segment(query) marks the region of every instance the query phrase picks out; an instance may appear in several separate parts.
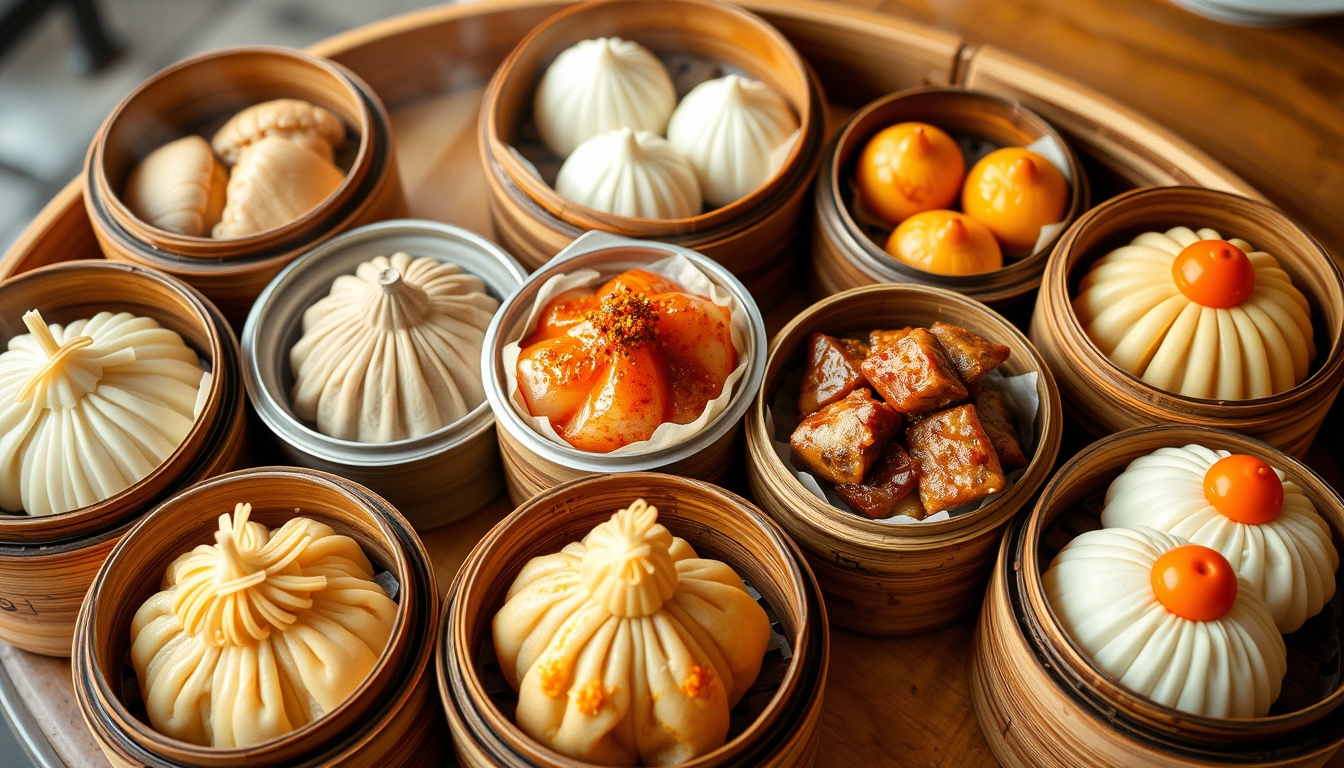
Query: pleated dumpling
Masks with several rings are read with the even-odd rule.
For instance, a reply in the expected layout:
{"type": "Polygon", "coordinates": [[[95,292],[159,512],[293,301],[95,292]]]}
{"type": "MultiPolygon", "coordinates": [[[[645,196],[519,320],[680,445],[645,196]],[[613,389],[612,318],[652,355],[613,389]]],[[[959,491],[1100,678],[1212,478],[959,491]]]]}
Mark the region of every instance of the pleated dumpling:
{"type": "Polygon", "coordinates": [[[214,151],[229,165],[237,163],[244,149],[266,137],[282,138],[306,147],[330,163],[333,159],[334,149],[344,141],[347,130],[341,120],[326,109],[302,100],[284,98],[256,104],[237,113],[213,135],[211,143],[214,151]]]}
{"type": "Polygon", "coordinates": [[[1097,529],[1079,535],[1060,551],[1043,577],[1045,595],[1067,635],[1104,670],[1124,686],[1162,705],[1208,717],[1244,718],[1265,716],[1279,694],[1287,667],[1285,643],[1259,593],[1245,579],[1239,579],[1227,560],[1214,550],[1147,527],[1097,529]]]}
{"type": "Polygon", "coordinates": [[[233,516],[221,515],[214,545],[200,545],[168,566],[161,590],[140,606],[131,624],[131,658],[152,727],[160,733],[190,743],[225,748],[245,747],[284,735],[337,708],[362,684],[384,651],[396,619],[397,605],[374,579],[374,569],[356,541],[315,520],[296,516],[274,531],[250,520],[251,505],[237,504],[233,516]]]}
{"type": "Polygon", "coordinates": [[[484,282],[453,264],[397,253],[390,257],[380,256],[359,265],[355,274],[336,278],[328,295],[308,309],[303,316],[303,335],[289,354],[294,377],[293,406],[298,417],[315,423],[319,431],[334,438],[369,443],[382,443],[429,434],[463,417],[485,399],[479,366],[485,331],[499,303],[485,292],[484,282]]]}
{"type": "Polygon", "coordinates": [[[196,355],[176,332],[162,327],[152,318],[103,311],[89,319],[48,326],[35,309],[22,317],[30,333],[14,337],[0,358],[0,509],[37,516],[65,512],[106,500],[147,476],[178,449],[194,424],[199,396],[206,376],[196,355]]]}
{"type": "Polygon", "coordinates": [[[1098,260],[1081,282],[1073,308],[1085,332],[1104,355],[1121,368],[1157,388],[1189,397],[1224,400],[1262,398],[1283,392],[1304,381],[1315,353],[1308,301],[1272,255],[1254,250],[1244,239],[1223,240],[1215,230],[1178,227],[1163,233],[1147,232],[1098,260]]]}
{"type": "Polygon", "coordinates": [[[1283,473],[1257,458],[1191,444],[1181,448],[1166,447],[1134,460],[1109,488],[1101,518],[1104,527],[1148,526],[1218,550],[1265,599],[1279,632],[1291,633],[1319,611],[1335,592],[1339,556],[1332,543],[1330,529],[1298,486],[1283,479],[1283,473]]]}
{"type": "Polygon", "coordinates": [[[345,173],[325,158],[304,145],[285,138],[266,136],[243,148],[231,171],[227,187],[227,200],[220,221],[212,230],[212,236],[217,239],[245,237],[282,226],[299,218],[325,201],[344,181],[345,173]]]}
{"type": "Polygon", "coordinates": [[[694,169],[666,140],[652,133],[623,128],[596,136],[586,141],[573,152],[562,166],[557,177],[556,190],[563,197],[593,209],[621,216],[651,219],[685,218],[699,214],[702,208],[701,192],[694,169]]]}
{"type": "Polygon", "coordinates": [[[533,107],[534,120],[541,138],[559,156],[564,158],[592,137],[620,128],[663,134],[676,103],[676,92],[670,76],[660,61],[648,50],[636,42],[616,37],[606,37],[581,41],[562,52],[547,69],[535,91],[533,107]]]}
{"type": "Polygon", "coordinates": [[[788,151],[791,138],[798,129],[798,122],[788,102],[765,83],[735,75],[728,75],[699,84],[684,97],[671,116],[667,134],[668,142],[688,160],[695,170],[705,200],[715,207],[727,205],[751,193],[765,183],[783,163],[776,150],[788,151]]]}
{"type": "Polygon", "coordinates": [[[595,528],[581,543],[572,543],[556,554],[533,558],[517,577],[493,623],[494,648],[504,676],[519,692],[516,722],[527,735],[571,758],[602,766],[666,765],[684,762],[720,747],[727,738],[730,712],[756,679],[771,633],[768,618],[730,567],[722,562],[698,558],[690,545],[657,523],[657,510],[640,499],[595,528]]]}
{"type": "Polygon", "coordinates": [[[188,236],[209,236],[212,228],[220,221],[224,207],[228,173],[215,157],[209,144],[200,136],[190,135],[166,144],[153,151],[135,167],[128,178],[123,195],[126,205],[136,217],[156,228],[188,236]]]}

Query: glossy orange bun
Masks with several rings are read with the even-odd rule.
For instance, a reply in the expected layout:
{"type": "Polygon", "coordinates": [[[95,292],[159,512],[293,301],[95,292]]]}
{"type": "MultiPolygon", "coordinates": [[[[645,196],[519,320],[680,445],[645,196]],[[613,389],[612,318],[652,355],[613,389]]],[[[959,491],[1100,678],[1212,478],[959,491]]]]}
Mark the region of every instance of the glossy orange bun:
{"type": "Polygon", "coordinates": [[[1238,591],[1237,576],[1227,559],[1218,551],[1202,545],[1188,544],[1170,549],[1157,558],[1152,569],[1152,585],[1157,598],[1171,613],[1193,621],[1212,621],[1226,615],[1234,605],[1238,591]]]}
{"type": "Polygon", "coordinates": [[[1234,521],[1245,524],[1256,525],[1270,522],[1277,518],[1282,509],[1284,501],[1284,490],[1282,481],[1270,465],[1257,457],[1241,454],[1234,454],[1216,461],[1206,472],[1204,482],[1205,495],[1210,504],[1221,514],[1234,521]]]}
{"type": "Polygon", "coordinates": [[[967,176],[962,193],[962,208],[965,213],[983,223],[992,231],[1004,250],[1013,253],[1030,253],[1038,239],[1041,227],[1061,221],[1064,217],[1069,196],[1068,183],[1059,169],[1042,156],[1020,147],[1006,147],[989,153],[975,165],[967,176]]]}
{"type": "Polygon", "coordinates": [[[956,199],[965,171],[964,161],[958,145],[948,134],[934,126],[916,122],[905,122],[888,127],[877,133],[865,146],[859,158],[856,175],[861,201],[871,211],[893,226],[917,213],[950,206],[956,199]]]}
{"type": "Polygon", "coordinates": [[[948,275],[966,275],[992,271],[1002,267],[1002,255],[999,245],[991,231],[983,224],[961,213],[947,210],[935,210],[920,213],[910,217],[900,224],[887,241],[886,249],[894,258],[908,265],[933,273],[948,275]]]}
{"type": "Polygon", "coordinates": [[[1206,307],[1225,309],[1238,306],[1250,296],[1255,286],[1255,270],[1247,255],[1237,246],[1223,240],[1200,240],[1184,248],[1177,256],[1172,265],[1172,275],[1179,290],[1192,301],[1206,307]]]}

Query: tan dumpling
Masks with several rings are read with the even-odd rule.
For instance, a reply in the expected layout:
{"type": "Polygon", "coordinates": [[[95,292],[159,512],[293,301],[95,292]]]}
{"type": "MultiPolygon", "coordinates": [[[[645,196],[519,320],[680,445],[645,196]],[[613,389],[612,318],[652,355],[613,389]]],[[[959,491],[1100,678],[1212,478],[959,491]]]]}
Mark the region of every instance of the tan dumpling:
{"type": "Polygon", "coordinates": [[[150,225],[163,230],[189,236],[206,236],[220,219],[225,205],[225,192],[228,181],[228,171],[216,160],[209,144],[201,136],[190,135],[164,145],[155,150],[137,165],[128,178],[123,195],[124,202],[135,216],[150,225]]]}
{"type": "Polygon", "coordinates": [[[213,237],[219,239],[243,237],[276,228],[297,219],[320,204],[338,188],[345,174],[325,159],[299,144],[282,138],[268,137],[258,141],[243,152],[230,174],[227,190],[227,201],[221,221],[213,228],[213,237]]]}
{"type": "Polygon", "coordinates": [[[284,138],[307,147],[329,162],[333,161],[333,149],[344,141],[346,129],[342,121],[326,109],[298,99],[277,99],[255,105],[239,112],[215,133],[211,143],[215,152],[229,165],[236,163],[244,149],[266,137],[284,138]]]}

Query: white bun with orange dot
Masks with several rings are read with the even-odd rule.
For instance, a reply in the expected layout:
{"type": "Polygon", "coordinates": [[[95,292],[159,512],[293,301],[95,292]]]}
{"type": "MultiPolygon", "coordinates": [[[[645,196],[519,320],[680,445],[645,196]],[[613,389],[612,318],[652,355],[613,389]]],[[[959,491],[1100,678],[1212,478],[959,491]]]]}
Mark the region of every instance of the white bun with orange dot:
{"type": "MultiPolygon", "coordinates": [[[[1198,621],[1177,614],[1159,599],[1153,574],[1167,553],[1190,544],[1181,538],[1146,527],[1104,529],[1082,533],[1060,551],[1043,577],[1046,597],[1064,630],[1087,655],[1122,685],[1164,706],[1207,717],[1243,718],[1264,716],[1279,694],[1287,666],[1285,644],[1259,594],[1246,580],[1237,578],[1223,559],[1223,577],[1236,580],[1230,605],[1221,617],[1198,621]]],[[[1201,567],[1218,574],[1218,563],[1204,562],[1201,567]]],[[[1214,560],[1221,557],[1216,551],[1204,550],[1214,560]]]]}
{"type": "Polygon", "coordinates": [[[1289,390],[1305,379],[1315,353],[1308,301],[1272,255],[1258,251],[1242,239],[1224,240],[1215,230],[1177,227],[1163,233],[1147,232],[1098,260],[1084,278],[1072,306],[1086,334],[1113,363],[1157,388],[1189,397],[1224,400],[1264,398],[1289,390]],[[1204,260],[1197,258],[1200,247],[1208,250],[1204,260]],[[1201,241],[1215,241],[1191,250],[1201,241]]]}
{"type": "Polygon", "coordinates": [[[1319,611],[1335,592],[1339,556],[1332,543],[1330,528],[1298,486],[1284,479],[1283,473],[1257,460],[1268,484],[1280,487],[1279,504],[1265,503],[1263,513],[1256,517],[1238,509],[1255,496],[1254,489],[1238,484],[1237,477],[1217,472],[1234,455],[1194,444],[1180,448],[1166,447],[1135,460],[1109,487],[1101,519],[1104,527],[1148,526],[1218,550],[1264,598],[1280,633],[1291,633],[1319,611]],[[1226,486],[1223,498],[1205,488],[1212,474],[1226,486]],[[1264,520],[1244,523],[1235,518],[1264,520]]]}

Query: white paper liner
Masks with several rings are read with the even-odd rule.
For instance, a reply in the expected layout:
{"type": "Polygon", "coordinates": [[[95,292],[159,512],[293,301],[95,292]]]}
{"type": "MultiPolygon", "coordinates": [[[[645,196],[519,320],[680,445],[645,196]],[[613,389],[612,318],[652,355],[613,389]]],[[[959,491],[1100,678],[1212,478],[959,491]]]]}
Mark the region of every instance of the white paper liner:
{"type": "MultiPolygon", "coordinates": [[[[709,298],[714,304],[730,309],[730,337],[739,363],[725,381],[720,396],[710,401],[698,419],[686,424],[662,423],[647,440],[634,442],[602,455],[617,456],[644,453],[680,443],[702,430],[729,405],[738,383],[745,374],[749,360],[748,343],[751,333],[748,314],[735,297],[712,282],[691,260],[679,253],[641,268],[675,281],[690,293],[709,298]]],[[[519,341],[532,333],[545,306],[554,298],[565,292],[582,288],[596,288],[615,275],[604,278],[596,270],[584,269],[571,273],[554,275],[541,286],[523,330],[502,349],[502,356],[509,400],[518,415],[540,435],[558,445],[572,447],[557,434],[549,418],[532,416],[518,387],[517,378],[517,360],[521,353],[519,341]]]]}
{"type": "MultiPolygon", "coordinates": [[[[832,506],[865,519],[872,519],[856,512],[835,493],[833,484],[795,466],[789,439],[796,425],[796,398],[803,373],[801,369],[787,376],[776,394],[773,404],[766,409],[766,428],[777,456],[807,490],[832,506]],[[776,429],[775,410],[783,414],[793,414],[791,425],[784,419],[777,423],[783,429],[776,429]]],[[[1033,456],[1037,438],[1035,425],[1039,404],[1036,372],[1007,377],[996,369],[983,378],[980,385],[999,391],[1017,416],[1019,435],[1024,453],[1029,458],[1033,456]]],[[[903,514],[873,521],[879,523],[900,525],[942,521],[970,513],[991,503],[1000,496],[1001,492],[950,510],[943,510],[920,520],[903,514]]],[[[1006,474],[1006,492],[1024,472],[1025,467],[1006,474]]]]}

